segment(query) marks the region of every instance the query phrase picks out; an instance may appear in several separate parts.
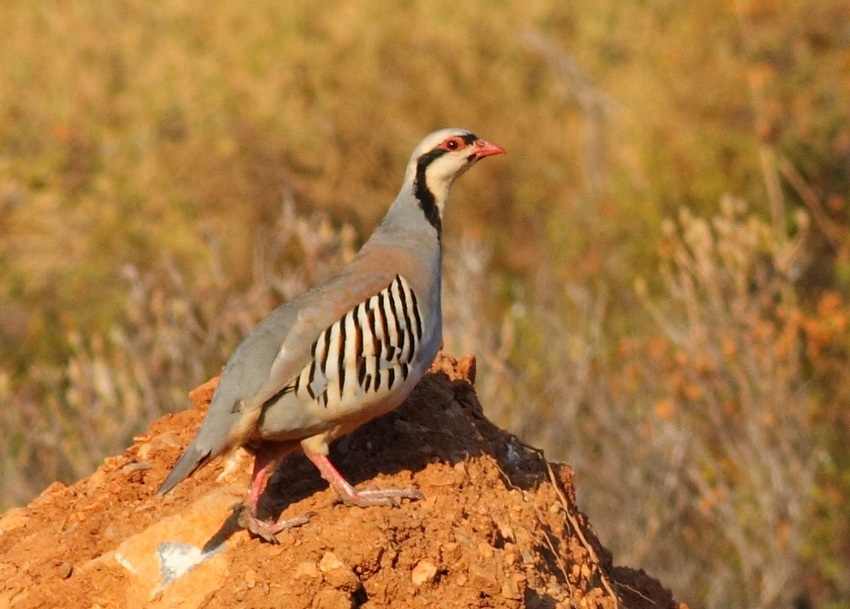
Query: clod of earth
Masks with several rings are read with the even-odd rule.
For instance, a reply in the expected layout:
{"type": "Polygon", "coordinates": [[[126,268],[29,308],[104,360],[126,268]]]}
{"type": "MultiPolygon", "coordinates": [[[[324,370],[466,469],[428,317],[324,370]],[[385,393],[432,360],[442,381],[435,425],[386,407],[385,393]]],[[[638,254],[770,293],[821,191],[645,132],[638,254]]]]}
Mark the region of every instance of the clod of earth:
{"type": "Polygon", "coordinates": [[[495,608],[683,608],[659,582],[638,570],[614,566],[611,555],[600,543],[584,515],[576,509],[572,471],[564,464],[549,464],[541,453],[487,421],[474,391],[474,358],[457,360],[441,354],[429,374],[401,408],[366,425],[335,445],[332,456],[344,474],[360,487],[418,487],[426,498],[400,507],[351,508],[334,503],[334,494],[302,455],[292,455],[273,477],[259,507],[262,517],[287,517],[312,511],[317,513],[306,525],[282,532],[279,546],[260,542],[235,525],[231,506],[243,497],[250,473],[250,460],[244,452],[216,461],[164,498],[153,494],[201,420],[215,384],[209,382],[192,393],[196,408],[160,419],[123,454],[108,458],[94,474],[68,487],[55,483],[27,507],[14,509],[0,517],[0,608],[75,607],[197,607],[382,608],[386,607],[495,608]]]}

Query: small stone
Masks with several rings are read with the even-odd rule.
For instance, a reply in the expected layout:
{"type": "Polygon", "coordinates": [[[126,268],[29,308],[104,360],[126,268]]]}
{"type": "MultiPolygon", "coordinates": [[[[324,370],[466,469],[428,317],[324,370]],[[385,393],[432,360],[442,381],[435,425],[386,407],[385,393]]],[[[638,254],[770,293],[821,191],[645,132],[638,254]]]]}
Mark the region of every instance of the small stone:
{"type": "Polygon", "coordinates": [[[502,586],[499,580],[498,574],[490,570],[478,565],[474,565],[469,568],[469,573],[471,580],[471,584],[480,591],[489,596],[495,596],[501,593],[502,586]]]}
{"type": "Polygon", "coordinates": [[[317,564],[310,561],[306,561],[298,564],[294,571],[294,576],[297,578],[304,577],[317,578],[321,577],[321,573],[317,564]]]}
{"type": "Polygon", "coordinates": [[[411,579],[414,585],[418,587],[425,583],[429,583],[434,580],[437,572],[437,567],[430,561],[426,560],[422,560],[413,568],[411,575],[411,579]]]}
{"type": "Polygon", "coordinates": [[[324,555],[318,564],[318,567],[322,573],[326,573],[337,568],[345,567],[344,563],[332,552],[328,551],[324,555]]]}
{"type": "Polygon", "coordinates": [[[57,568],[57,572],[58,576],[62,579],[68,579],[71,575],[73,570],[73,566],[67,562],[61,562],[57,568]]]}
{"type": "Polygon", "coordinates": [[[353,592],[358,590],[362,587],[362,583],[352,569],[343,563],[336,555],[327,551],[317,566],[324,576],[324,578],[333,588],[345,590],[349,592],[353,592]]]}
{"type": "Polygon", "coordinates": [[[147,470],[152,468],[152,464],[149,462],[140,462],[136,461],[138,462],[133,462],[126,465],[121,468],[121,473],[125,475],[129,475],[136,471],[143,470],[147,470]]]}
{"type": "Polygon", "coordinates": [[[485,542],[480,542],[478,545],[478,550],[480,555],[486,559],[492,559],[494,555],[494,551],[492,547],[489,543],[485,542]]]}
{"type": "Polygon", "coordinates": [[[353,600],[351,596],[339,590],[331,589],[326,589],[318,592],[313,599],[311,609],[350,609],[353,605],[353,600]]]}
{"type": "Polygon", "coordinates": [[[249,589],[251,589],[255,587],[257,580],[257,573],[253,569],[249,569],[244,576],[245,581],[249,589]]]}
{"type": "Polygon", "coordinates": [[[346,567],[340,567],[324,573],[324,578],[330,586],[336,589],[344,590],[348,592],[354,592],[362,588],[362,583],[355,573],[350,569],[346,567]]]}
{"type": "Polygon", "coordinates": [[[503,597],[512,600],[520,600],[522,596],[519,591],[519,588],[516,582],[512,579],[507,579],[502,583],[501,594],[503,597]]]}
{"type": "Polygon", "coordinates": [[[500,533],[504,540],[514,540],[514,532],[511,526],[501,521],[497,521],[497,525],[500,533]]]}
{"type": "Polygon", "coordinates": [[[546,593],[553,598],[558,598],[562,597],[563,593],[562,589],[556,584],[553,583],[548,585],[546,589],[546,593]]]}
{"type": "Polygon", "coordinates": [[[53,481],[42,493],[40,498],[44,498],[48,495],[61,493],[66,487],[64,483],[57,481],[53,481]]]}

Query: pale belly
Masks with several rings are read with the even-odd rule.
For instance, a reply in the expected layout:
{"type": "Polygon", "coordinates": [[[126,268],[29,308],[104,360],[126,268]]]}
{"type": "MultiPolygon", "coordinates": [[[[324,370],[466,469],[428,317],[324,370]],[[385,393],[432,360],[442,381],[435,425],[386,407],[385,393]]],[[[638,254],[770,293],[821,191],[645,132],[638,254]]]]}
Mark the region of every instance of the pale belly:
{"type": "Polygon", "coordinates": [[[328,432],[326,438],[330,441],[349,433],[366,422],[392,410],[400,405],[424,375],[426,367],[421,370],[412,370],[405,379],[400,377],[391,385],[368,390],[359,385],[340,392],[338,385],[330,381],[324,391],[313,396],[305,391],[287,393],[275,402],[266,406],[260,418],[255,439],[270,441],[292,441],[328,432]]]}

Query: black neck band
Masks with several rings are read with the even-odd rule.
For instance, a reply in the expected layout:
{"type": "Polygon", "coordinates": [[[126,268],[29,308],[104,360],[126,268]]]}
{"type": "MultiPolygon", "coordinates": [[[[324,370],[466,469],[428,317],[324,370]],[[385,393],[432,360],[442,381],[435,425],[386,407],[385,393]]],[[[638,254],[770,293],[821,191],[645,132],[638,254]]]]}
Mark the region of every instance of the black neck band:
{"type": "Polygon", "coordinates": [[[439,236],[441,232],[441,220],[434,193],[428,187],[426,177],[426,172],[428,165],[448,151],[438,148],[423,155],[417,160],[416,173],[413,186],[414,193],[425,216],[428,221],[437,231],[439,236]]]}

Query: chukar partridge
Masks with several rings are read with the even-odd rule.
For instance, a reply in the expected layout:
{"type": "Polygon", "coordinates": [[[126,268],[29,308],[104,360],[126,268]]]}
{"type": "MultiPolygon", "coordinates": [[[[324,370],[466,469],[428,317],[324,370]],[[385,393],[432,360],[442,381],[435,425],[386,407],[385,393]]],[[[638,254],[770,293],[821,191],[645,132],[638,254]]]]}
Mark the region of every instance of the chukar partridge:
{"type": "Polygon", "coordinates": [[[241,525],[270,542],[284,528],[306,522],[307,517],[270,522],[257,519],[256,505],[268,478],[286,455],[300,447],[345,503],[358,506],[395,505],[398,498],[421,498],[415,489],[355,490],[328,460],[329,444],[366,422],[399,406],[428,370],[441,343],[441,225],[444,207],[454,180],[481,158],[504,153],[504,149],[462,129],[444,129],[428,135],[415,149],[408,164],[400,192],[377,228],[356,256],[337,276],[278,307],[246,336],[226,364],[206,416],[198,432],[157,492],[162,495],[221,453],[243,445],[256,455],[251,487],[238,519],[241,525]]]}

